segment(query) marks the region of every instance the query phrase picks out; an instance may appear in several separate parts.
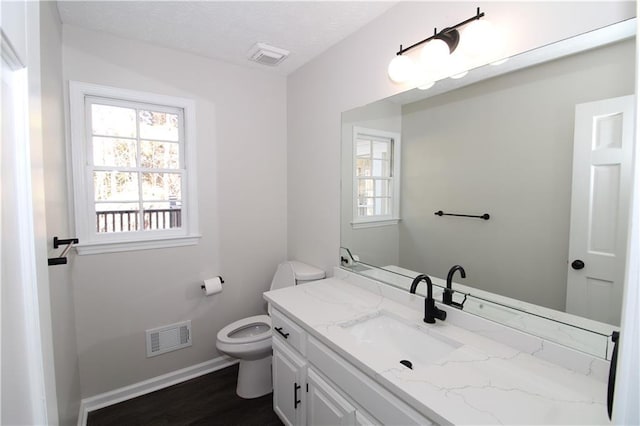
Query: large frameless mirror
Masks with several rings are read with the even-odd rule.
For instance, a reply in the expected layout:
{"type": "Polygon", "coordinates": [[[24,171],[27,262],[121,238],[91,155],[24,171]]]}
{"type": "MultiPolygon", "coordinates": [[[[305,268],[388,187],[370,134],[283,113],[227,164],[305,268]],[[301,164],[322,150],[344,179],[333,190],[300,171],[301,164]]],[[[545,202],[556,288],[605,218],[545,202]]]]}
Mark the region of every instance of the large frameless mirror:
{"type": "Polygon", "coordinates": [[[630,189],[635,73],[635,18],[519,55],[501,65],[482,67],[471,71],[464,79],[442,81],[426,92],[416,89],[342,113],[342,186],[341,239],[343,267],[405,289],[417,273],[427,273],[443,286],[451,266],[462,265],[466,273],[465,279],[457,272],[453,280],[454,300],[465,303],[466,310],[565,344],[602,357],[608,354],[608,337],[620,322],[630,189]]]}

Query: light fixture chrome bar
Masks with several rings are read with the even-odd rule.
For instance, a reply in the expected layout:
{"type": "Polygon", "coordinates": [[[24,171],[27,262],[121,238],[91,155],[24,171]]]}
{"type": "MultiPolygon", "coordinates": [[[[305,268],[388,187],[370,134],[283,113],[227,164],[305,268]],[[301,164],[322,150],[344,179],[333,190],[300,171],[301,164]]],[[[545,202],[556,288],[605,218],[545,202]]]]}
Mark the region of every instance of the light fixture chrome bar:
{"type": "Polygon", "coordinates": [[[400,44],[400,50],[395,54],[399,56],[412,49],[428,42],[434,39],[441,39],[448,44],[452,53],[455,49],[459,38],[459,34],[457,34],[457,29],[481,18],[485,16],[485,12],[480,12],[480,6],[477,9],[476,15],[457,24],[451,27],[444,28],[439,33],[435,27],[434,30],[434,35],[415,43],[408,47],[404,48],[400,44]]]}

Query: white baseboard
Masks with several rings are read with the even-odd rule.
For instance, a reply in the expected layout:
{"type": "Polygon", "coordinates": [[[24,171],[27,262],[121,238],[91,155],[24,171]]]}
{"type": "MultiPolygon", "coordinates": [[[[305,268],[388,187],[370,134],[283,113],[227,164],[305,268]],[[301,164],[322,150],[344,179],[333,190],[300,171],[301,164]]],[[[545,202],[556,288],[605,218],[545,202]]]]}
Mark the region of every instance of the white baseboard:
{"type": "Polygon", "coordinates": [[[86,426],[88,413],[92,411],[156,391],[230,366],[239,363],[237,359],[229,357],[223,355],[217,358],[192,366],[161,375],[153,378],[97,395],[87,398],[81,399],[78,421],[78,426],[86,426]]]}

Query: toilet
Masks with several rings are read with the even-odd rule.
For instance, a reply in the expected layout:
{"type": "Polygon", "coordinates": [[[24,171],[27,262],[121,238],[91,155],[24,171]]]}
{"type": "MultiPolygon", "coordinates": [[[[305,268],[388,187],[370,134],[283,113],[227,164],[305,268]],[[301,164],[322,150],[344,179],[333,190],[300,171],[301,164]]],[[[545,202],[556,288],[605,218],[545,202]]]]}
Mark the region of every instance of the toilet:
{"type": "MultiPolygon", "coordinates": [[[[267,315],[257,315],[238,320],[228,325],[219,331],[217,335],[216,347],[220,352],[240,360],[236,391],[237,395],[246,399],[256,398],[272,392],[271,362],[272,358],[272,346],[271,341],[272,335],[271,318],[267,315]]],[[[270,290],[275,290],[325,278],[325,271],[298,261],[289,261],[279,264],[271,284],[270,290]]]]}

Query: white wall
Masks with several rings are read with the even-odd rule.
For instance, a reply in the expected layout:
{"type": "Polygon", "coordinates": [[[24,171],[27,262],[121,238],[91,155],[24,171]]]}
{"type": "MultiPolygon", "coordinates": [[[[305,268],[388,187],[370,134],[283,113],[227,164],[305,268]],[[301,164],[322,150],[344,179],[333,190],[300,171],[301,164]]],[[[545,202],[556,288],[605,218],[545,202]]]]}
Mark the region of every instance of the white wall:
{"type": "MultiPolygon", "coordinates": [[[[62,67],[62,27],[55,2],[41,2],[40,7],[41,77],[42,99],[42,126],[45,141],[43,145],[44,159],[46,213],[48,250],[50,258],[59,256],[61,249],[53,250],[52,245],[53,237],[67,238],[73,236],[74,231],[70,229],[68,221],[66,192],[67,188],[63,90],[62,67]]],[[[80,385],[73,299],[73,288],[69,266],[50,266],[49,274],[56,384],[60,425],[69,425],[77,423],[80,398],[80,385]]]]}
{"type": "Polygon", "coordinates": [[[263,312],[265,305],[260,294],[268,288],[277,264],[286,258],[286,85],[283,77],[215,61],[194,55],[64,25],[63,30],[63,59],[64,81],[75,80],[195,99],[197,111],[199,209],[201,240],[197,246],[97,255],[73,256],[71,264],[82,397],[87,397],[218,357],[215,347],[216,332],[233,320],[263,312]],[[193,347],[146,359],[144,330],[188,319],[192,320],[193,347]],[[200,289],[201,279],[221,274],[226,281],[222,295],[205,298],[200,289]]]}
{"type": "Polygon", "coordinates": [[[426,38],[431,28],[452,25],[474,14],[479,5],[489,18],[508,34],[507,53],[514,54],[634,16],[634,2],[533,2],[411,2],[401,3],[345,40],[336,45],[289,76],[287,96],[288,154],[288,255],[327,269],[338,264],[338,256],[340,221],[340,115],[344,111],[402,91],[402,87],[394,85],[387,77],[386,67],[401,43],[405,45],[426,38]]]}

